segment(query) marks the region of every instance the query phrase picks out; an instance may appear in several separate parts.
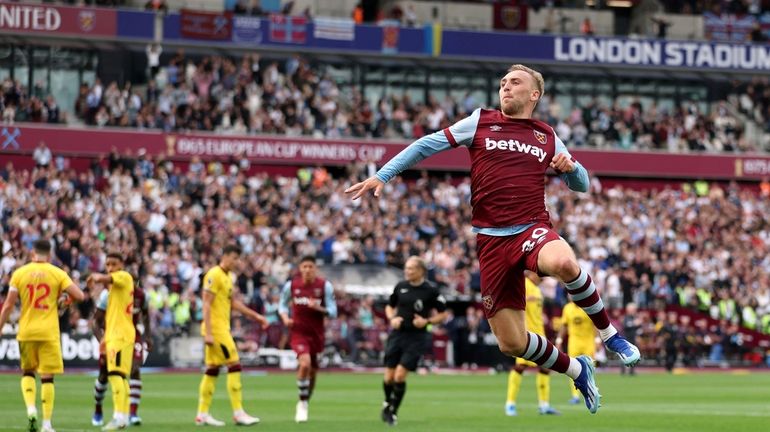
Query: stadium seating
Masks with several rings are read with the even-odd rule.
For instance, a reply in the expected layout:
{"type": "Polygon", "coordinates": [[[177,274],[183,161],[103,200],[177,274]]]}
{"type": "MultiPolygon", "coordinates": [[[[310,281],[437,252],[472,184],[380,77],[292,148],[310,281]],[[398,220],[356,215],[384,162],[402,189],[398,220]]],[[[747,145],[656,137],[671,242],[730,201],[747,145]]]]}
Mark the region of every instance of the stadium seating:
{"type": "MultiPolygon", "coordinates": [[[[433,264],[430,274],[448,296],[473,295],[478,291],[478,268],[475,262],[475,241],[469,225],[469,182],[441,180],[427,177],[408,183],[398,179],[387,186],[388,201],[353,203],[342,196],[343,188],[363,176],[362,166],[350,166],[346,176],[305,183],[297,177],[250,176],[220,164],[192,164],[186,173],[170,163],[114,153],[84,173],[40,167],[31,172],[5,167],[0,170],[0,203],[3,238],[0,280],[6,288],[11,268],[24,259],[30,244],[42,234],[55,239],[57,262],[82,281],[87,274],[102,267],[104,248],[117,248],[136,257],[130,268],[148,293],[154,325],[160,338],[195,333],[201,319],[200,280],[202,270],[214,264],[223,245],[234,238],[245,248],[247,265],[237,283],[251,304],[275,318],[278,286],[290,275],[298,252],[315,254],[337,263],[380,264],[383,254],[388,264],[399,267],[410,254],[420,254],[433,264]]],[[[618,312],[631,301],[646,309],[640,346],[650,355],[660,348],[655,334],[663,319],[654,313],[668,305],[680,305],[701,311],[715,319],[770,332],[770,294],[767,273],[770,238],[764,216],[768,211],[768,196],[758,191],[702,182],[692,187],[657,191],[605,188],[594,178],[591,194],[573,195],[557,180],[548,185],[549,207],[559,231],[574,245],[584,267],[591,271],[608,304],[618,312]],[[735,247],[736,240],[751,247],[735,247]],[[602,208],[602,217],[596,217],[597,208],[602,208]]],[[[369,312],[371,323],[361,328],[362,299],[338,290],[340,321],[332,326],[331,347],[359,360],[379,352],[386,329],[381,313],[369,312]]],[[[712,347],[726,337],[722,355],[741,356],[741,350],[731,348],[738,327],[729,327],[699,350],[696,358],[709,358],[712,347]]],[[[87,302],[70,311],[63,329],[75,332],[85,327],[93,302],[87,302]]],[[[259,341],[264,344],[286,344],[277,322],[259,341]]],[[[556,287],[545,295],[563,302],[565,294],[556,287]]],[[[446,329],[459,327],[450,321],[446,329]]],[[[451,320],[467,320],[461,315],[451,320]]]]}

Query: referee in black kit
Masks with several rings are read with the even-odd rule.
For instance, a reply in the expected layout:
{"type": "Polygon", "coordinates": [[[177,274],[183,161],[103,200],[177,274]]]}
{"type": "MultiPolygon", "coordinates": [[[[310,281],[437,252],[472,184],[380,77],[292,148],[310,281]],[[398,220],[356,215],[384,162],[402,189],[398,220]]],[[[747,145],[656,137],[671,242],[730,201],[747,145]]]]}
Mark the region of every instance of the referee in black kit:
{"type": "Polygon", "coordinates": [[[385,311],[390,324],[393,329],[387,341],[384,359],[386,369],[383,384],[385,399],[381,416],[383,421],[391,425],[397,424],[397,412],[406,392],[406,378],[408,371],[415,371],[422,356],[431,346],[432,337],[428,331],[428,324],[440,324],[446,317],[446,302],[436,286],[425,279],[427,268],[424,260],[416,256],[412,256],[405,262],[404,273],[405,280],[399,282],[395,287],[385,311]],[[433,315],[433,310],[439,312],[433,315]]]}

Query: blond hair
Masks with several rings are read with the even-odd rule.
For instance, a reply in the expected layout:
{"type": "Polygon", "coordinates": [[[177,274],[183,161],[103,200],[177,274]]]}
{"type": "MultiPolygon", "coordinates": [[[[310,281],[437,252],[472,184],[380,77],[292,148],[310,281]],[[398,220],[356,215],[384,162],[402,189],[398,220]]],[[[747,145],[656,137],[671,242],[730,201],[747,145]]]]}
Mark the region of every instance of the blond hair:
{"type": "Polygon", "coordinates": [[[544,90],[544,81],[543,77],[541,73],[533,69],[521,64],[514,64],[508,69],[508,73],[515,71],[523,71],[529,74],[533,79],[535,81],[536,87],[540,94],[539,98],[542,97],[544,90]]]}
{"type": "Polygon", "coordinates": [[[408,261],[412,260],[416,262],[418,266],[423,271],[423,275],[427,275],[428,267],[426,261],[422,258],[418,256],[414,255],[412,255],[406,260],[408,261]]]}

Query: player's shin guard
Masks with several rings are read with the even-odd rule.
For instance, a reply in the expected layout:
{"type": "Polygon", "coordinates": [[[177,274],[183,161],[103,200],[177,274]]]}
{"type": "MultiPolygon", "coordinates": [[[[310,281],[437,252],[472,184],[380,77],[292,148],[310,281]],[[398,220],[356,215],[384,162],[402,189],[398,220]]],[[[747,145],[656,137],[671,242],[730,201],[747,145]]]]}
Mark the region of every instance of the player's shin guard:
{"type": "Polygon", "coordinates": [[[199,388],[199,397],[198,414],[207,414],[209,411],[215,389],[216,381],[219,372],[219,368],[208,368],[202,378],[199,388]]]}
{"type": "Polygon", "coordinates": [[[537,373],[536,378],[536,383],[539,406],[541,408],[549,406],[550,396],[550,375],[543,373],[537,373]]]}
{"type": "Polygon", "coordinates": [[[394,388],[392,396],[390,402],[392,409],[393,414],[397,414],[397,412],[402,402],[406,392],[406,382],[394,382],[394,388]]]}
{"type": "Polygon", "coordinates": [[[610,323],[608,314],[600,297],[597,289],[590,276],[587,272],[581,270],[579,276],[574,280],[565,284],[570,297],[575,304],[583,309],[592,321],[595,327],[599,330],[602,340],[605,341],[617,333],[617,330],[610,323]]]}
{"type": "Polygon", "coordinates": [[[227,382],[227,389],[233,412],[237,412],[242,410],[242,391],[241,374],[242,368],[240,364],[239,364],[228,367],[227,382]]]}
{"type": "Polygon", "coordinates": [[[129,379],[130,397],[130,415],[134,416],[137,415],[138,409],[139,403],[140,405],[142,386],[142,381],[135,379],[129,379]]]}
{"type": "Polygon", "coordinates": [[[297,380],[297,384],[298,390],[299,400],[304,401],[309,400],[310,394],[310,379],[305,379],[303,380],[297,380]]]}
{"type": "Polygon", "coordinates": [[[34,374],[29,375],[25,374],[21,379],[21,389],[24,401],[28,412],[36,410],[36,382],[34,374]]]}
{"type": "Polygon", "coordinates": [[[556,372],[563,373],[567,373],[571,361],[569,356],[561,352],[543,336],[527,331],[527,342],[525,351],[521,358],[531,361],[546,369],[550,369],[556,372]]]}
{"type": "Polygon", "coordinates": [[[95,414],[102,415],[102,406],[105,395],[107,389],[108,381],[102,382],[97,378],[94,383],[94,388],[95,410],[95,414]]]}
{"type": "Polygon", "coordinates": [[[53,378],[45,378],[41,379],[41,402],[43,417],[43,422],[50,422],[52,415],[54,406],[55,392],[53,378]]]}
{"type": "Polygon", "coordinates": [[[522,374],[512,369],[509,374],[508,381],[507,396],[506,403],[515,403],[519,392],[522,380],[522,374]]]}

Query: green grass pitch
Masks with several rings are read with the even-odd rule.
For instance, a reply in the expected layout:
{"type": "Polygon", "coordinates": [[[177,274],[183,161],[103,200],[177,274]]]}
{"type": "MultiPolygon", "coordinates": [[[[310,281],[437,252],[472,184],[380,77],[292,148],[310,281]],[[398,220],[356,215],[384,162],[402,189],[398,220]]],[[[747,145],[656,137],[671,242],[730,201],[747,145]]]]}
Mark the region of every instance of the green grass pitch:
{"type": "MultiPolygon", "coordinates": [[[[568,380],[562,376],[552,378],[552,405],[564,413],[559,417],[546,417],[537,415],[534,379],[530,371],[525,376],[518,404],[519,416],[511,419],[503,414],[507,375],[413,375],[409,377],[407,394],[395,430],[408,431],[612,431],[717,431],[722,432],[770,430],[770,373],[712,373],[681,375],[649,373],[630,378],[609,370],[598,374],[598,383],[603,395],[603,405],[597,415],[590,415],[583,405],[568,406],[568,380]]],[[[310,423],[298,425],[293,422],[296,391],[294,375],[288,373],[244,374],[244,403],[246,411],[261,418],[261,424],[251,428],[261,431],[383,431],[389,428],[379,420],[382,395],[380,374],[322,373],[310,409],[310,423]]],[[[197,402],[199,374],[145,374],[140,412],[145,424],[131,429],[141,432],[201,430],[242,431],[246,428],[232,426],[224,376],[220,375],[211,412],[215,417],[229,422],[226,428],[196,428],[193,423],[197,402]]],[[[56,397],[53,424],[58,432],[94,431],[99,429],[90,426],[93,375],[70,374],[56,378],[56,397]]],[[[0,432],[25,430],[25,412],[19,388],[19,375],[2,374],[0,378],[0,432]]],[[[104,414],[111,414],[111,400],[108,392],[104,414]]]]}

